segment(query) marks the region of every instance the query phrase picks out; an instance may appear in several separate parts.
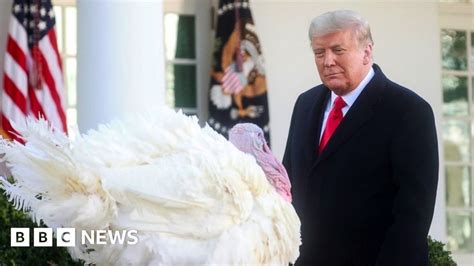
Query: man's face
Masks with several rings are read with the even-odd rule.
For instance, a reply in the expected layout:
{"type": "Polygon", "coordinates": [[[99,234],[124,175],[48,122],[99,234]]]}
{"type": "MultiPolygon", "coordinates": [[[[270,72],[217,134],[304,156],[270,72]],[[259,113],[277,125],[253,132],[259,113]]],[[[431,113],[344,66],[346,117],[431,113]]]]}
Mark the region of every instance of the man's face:
{"type": "Polygon", "coordinates": [[[372,44],[360,45],[351,30],[351,28],[343,31],[332,33],[317,37],[313,37],[311,44],[315,57],[315,62],[322,82],[327,87],[338,95],[344,95],[355,89],[365,76],[371,66],[372,62],[371,58],[372,48],[372,44]]]}

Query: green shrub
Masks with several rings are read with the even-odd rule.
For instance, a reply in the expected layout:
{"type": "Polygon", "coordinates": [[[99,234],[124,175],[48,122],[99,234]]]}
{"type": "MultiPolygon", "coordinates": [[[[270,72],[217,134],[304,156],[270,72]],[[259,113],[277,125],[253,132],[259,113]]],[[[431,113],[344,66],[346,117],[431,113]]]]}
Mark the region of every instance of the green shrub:
{"type": "Polygon", "coordinates": [[[443,243],[436,240],[433,240],[429,235],[428,237],[429,259],[430,266],[455,266],[457,265],[453,260],[451,256],[451,252],[445,249],[443,243]]]}
{"type": "MultiPolygon", "coordinates": [[[[33,247],[33,241],[30,237],[30,247],[10,247],[10,227],[26,227],[30,228],[30,236],[32,235],[32,228],[41,227],[36,224],[23,212],[15,210],[12,205],[8,202],[3,190],[0,190],[0,266],[15,265],[82,265],[82,263],[73,261],[65,248],[56,246],[50,247],[33,247]]],[[[53,241],[54,246],[56,241],[53,241]]]]}

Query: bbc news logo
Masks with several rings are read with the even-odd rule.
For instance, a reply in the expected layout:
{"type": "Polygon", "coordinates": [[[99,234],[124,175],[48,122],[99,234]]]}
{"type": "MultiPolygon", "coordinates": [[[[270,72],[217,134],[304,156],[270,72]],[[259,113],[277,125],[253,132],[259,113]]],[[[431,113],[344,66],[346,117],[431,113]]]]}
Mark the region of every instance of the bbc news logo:
{"type": "MultiPolygon", "coordinates": [[[[81,243],[83,245],[98,245],[117,244],[124,245],[122,244],[133,245],[138,244],[138,239],[137,230],[80,230],[81,243]]],[[[11,228],[10,233],[10,247],[30,247],[30,228],[11,228]]],[[[38,247],[53,247],[53,228],[33,228],[33,246],[38,247]]],[[[59,247],[72,247],[76,245],[76,232],[75,228],[56,228],[56,245],[59,247]]]]}

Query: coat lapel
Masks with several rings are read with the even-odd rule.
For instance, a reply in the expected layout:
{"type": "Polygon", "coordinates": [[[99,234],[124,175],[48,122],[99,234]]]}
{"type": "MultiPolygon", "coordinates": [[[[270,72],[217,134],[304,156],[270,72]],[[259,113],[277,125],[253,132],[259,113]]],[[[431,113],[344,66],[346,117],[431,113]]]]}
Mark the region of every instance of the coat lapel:
{"type": "Polygon", "coordinates": [[[378,66],[374,64],[375,75],[365,88],[351,107],[325,147],[323,151],[318,157],[313,166],[314,168],[323,160],[327,158],[336,151],[338,147],[348,140],[361,126],[372,118],[374,111],[374,106],[380,101],[380,97],[385,86],[386,78],[378,66]]]}
{"type": "MultiPolygon", "coordinates": [[[[303,113],[305,116],[300,118],[304,122],[299,130],[301,134],[297,136],[298,138],[299,147],[301,147],[301,154],[298,168],[302,170],[301,175],[306,178],[299,179],[294,179],[292,191],[293,191],[294,198],[293,205],[299,210],[303,210],[304,208],[306,196],[308,188],[308,182],[312,167],[318,155],[317,152],[318,148],[320,131],[325,108],[327,101],[330,97],[330,91],[326,87],[319,91],[304,107],[303,113]]],[[[300,212],[299,215],[303,215],[300,212]]]]}
{"type": "Polygon", "coordinates": [[[318,154],[318,148],[321,131],[322,122],[326,105],[330,98],[330,89],[325,89],[317,96],[311,107],[308,114],[308,123],[307,121],[308,129],[308,134],[306,134],[309,138],[306,142],[305,153],[306,151],[305,158],[310,158],[310,165],[312,165],[317,158],[318,154]]]}

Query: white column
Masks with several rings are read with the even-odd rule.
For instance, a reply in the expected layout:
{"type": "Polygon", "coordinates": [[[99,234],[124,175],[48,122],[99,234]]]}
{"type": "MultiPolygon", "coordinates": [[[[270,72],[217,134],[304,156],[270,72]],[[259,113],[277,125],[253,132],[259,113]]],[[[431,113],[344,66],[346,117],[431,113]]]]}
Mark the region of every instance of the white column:
{"type": "Polygon", "coordinates": [[[98,123],[106,122],[125,113],[138,111],[164,104],[165,81],[164,76],[163,19],[163,5],[162,0],[146,0],[141,1],[127,0],[84,0],[77,1],[78,49],[77,88],[78,100],[77,104],[79,130],[84,132],[92,128],[96,128],[98,123]]]}

